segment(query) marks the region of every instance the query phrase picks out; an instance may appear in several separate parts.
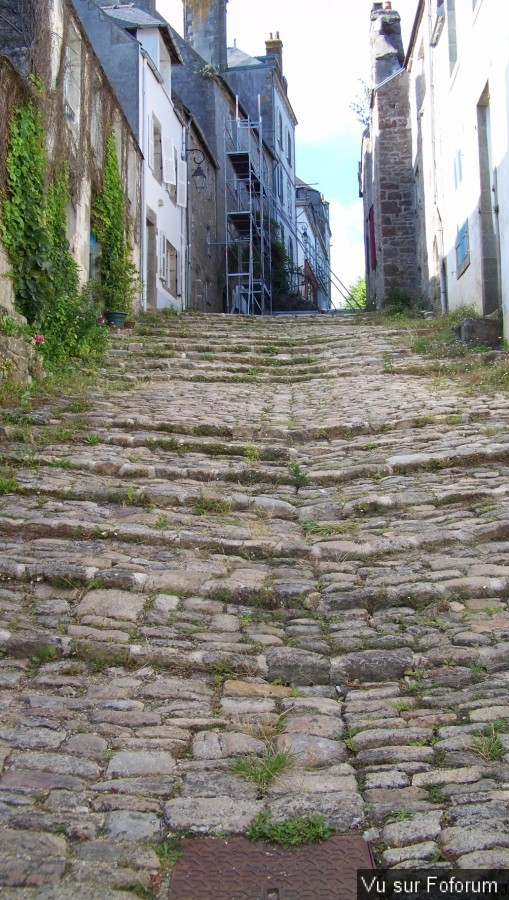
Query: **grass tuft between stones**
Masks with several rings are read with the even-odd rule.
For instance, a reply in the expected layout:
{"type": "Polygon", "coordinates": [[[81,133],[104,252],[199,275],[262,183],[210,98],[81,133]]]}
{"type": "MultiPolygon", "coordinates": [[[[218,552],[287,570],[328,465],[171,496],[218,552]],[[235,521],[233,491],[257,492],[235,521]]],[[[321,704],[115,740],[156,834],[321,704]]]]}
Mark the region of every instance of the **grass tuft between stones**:
{"type": "Polygon", "coordinates": [[[269,810],[263,810],[258,814],[247,832],[247,836],[250,840],[257,841],[257,840],[272,844],[279,844],[286,848],[327,840],[336,830],[332,827],[327,825],[323,815],[311,815],[303,817],[297,817],[277,822],[272,821],[272,816],[269,810]]]}
{"type": "Polygon", "coordinates": [[[264,791],[278,775],[295,765],[296,758],[294,754],[290,751],[273,752],[269,750],[262,756],[240,756],[235,758],[232,764],[232,769],[233,773],[255,783],[260,790],[264,791]]]}

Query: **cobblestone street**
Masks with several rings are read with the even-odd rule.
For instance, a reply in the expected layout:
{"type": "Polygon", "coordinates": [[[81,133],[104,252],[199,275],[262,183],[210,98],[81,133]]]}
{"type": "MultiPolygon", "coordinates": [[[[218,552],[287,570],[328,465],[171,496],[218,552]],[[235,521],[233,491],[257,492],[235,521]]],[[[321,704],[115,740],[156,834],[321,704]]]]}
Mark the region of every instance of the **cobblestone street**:
{"type": "Polygon", "coordinates": [[[268,810],[274,822],[318,813],[338,831],[367,834],[380,865],[509,868],[509,412],[506,394],[467,394],[459,381],[433,380],[394,329],[351,315],[271,319],[182,314],[116,337],[97,393],[86,400],[62,398],[28,416],[3,416],[0,492],[0,883],[5,900],[123,900],[135,896],[167,898],[171,876],[167,848],[168,835],[244,835],[260,811],[268,810]],[[263,783],[243,776],[239,762],[276,757],[287,760],[283,772],[263,783]]]}

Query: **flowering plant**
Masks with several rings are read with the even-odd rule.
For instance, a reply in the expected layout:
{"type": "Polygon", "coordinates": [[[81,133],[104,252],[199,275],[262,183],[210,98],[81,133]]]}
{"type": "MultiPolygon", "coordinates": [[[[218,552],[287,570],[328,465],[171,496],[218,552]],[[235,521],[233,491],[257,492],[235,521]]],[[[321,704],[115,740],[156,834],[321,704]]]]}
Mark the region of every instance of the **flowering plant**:
{"type": "Polygon", "coordinates": [[[40,334],[37,334],[33,335],[33,340],[35,344],[39,344],[40,345],[44,344],[45,340],[44,336],[40,334]]]}

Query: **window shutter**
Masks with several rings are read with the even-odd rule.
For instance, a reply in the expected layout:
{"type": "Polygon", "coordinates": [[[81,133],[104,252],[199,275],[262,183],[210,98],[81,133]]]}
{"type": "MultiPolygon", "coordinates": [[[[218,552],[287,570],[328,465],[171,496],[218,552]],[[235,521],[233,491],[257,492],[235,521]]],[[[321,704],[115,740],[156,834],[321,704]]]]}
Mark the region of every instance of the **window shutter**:
{"type": "Polygon", "coordinates": [[[148,164],[151,169],[154,170],[154,126],[152,116],[148,116],[148,164]]]}
{"type": "Polygon", "coordinates": [[[168,262],[167,245],[167,241],[165,235],[161,233],[160,246],[160,272],[161,280],[165,283],[167,283],[168,277],[168,262]]]}
{"type": "Polygon", "coordinates": [[[175,156],[174,151],[174,144],[173,139],[169,136],[164,135],[162,143],[163,143],[163,179],[165,183],[174,186],[176,185],[175,156]]]}
{"type": "Polygon", "coordinates": [[[181,254],[177,251],[175,255],[175,264],[176,268],[175,275],[175,287],[176,295],[178,296],[182,293],[181,278],[181,254]]]}
{"type": "Polygon", "coordinates": [[[177,206],[186,207],[187,203],[187,164],[185,160],[178,159],[178,168],[177,175],[178,173],[177,194],[177,206]]]}

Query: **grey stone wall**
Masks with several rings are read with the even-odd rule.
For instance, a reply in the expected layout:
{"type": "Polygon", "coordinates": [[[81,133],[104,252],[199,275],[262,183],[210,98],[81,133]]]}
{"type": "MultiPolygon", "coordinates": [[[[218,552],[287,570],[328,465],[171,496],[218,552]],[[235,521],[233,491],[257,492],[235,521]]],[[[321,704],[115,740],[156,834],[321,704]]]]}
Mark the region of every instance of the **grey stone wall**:
{"type": "Polygon", "coordinates": [[[210,65],[221,73],[227,68],[226,0],[184,0],[184,37],[198,54],[210,65]]]}
{"type": "Polygon", "coordinates": [[[375,128],[374,173],[376,205],[375,220],[380,263],[377,267],[377,303],[382,306],[393,288],[402,291],[417,299],[418,289],[416,245],[415,198],[414,174],[412,160],[412,140],[409,117],[408,82],[408,73],[404,71],[377,89],[374,112],[375,128]]]}
{"type": "MultiPolygon", "coordinates": [[[[223,292],[225,284],[224,269],[224,247],[219,244],[219,237],[222,233],[217,212],[217,197],[219,192],[217,188],[218,173],[214,162],[205,152],[205,158],[201,166],[206,174],[206,183],[203,191],[198,191],[192,176],[193,168],[192,153],[189,159],[191,177],[189,198],[190,214],[190,268],[187,273],[190,278],[190,302],[191,308],[206,312],[223,312],[223,292]]],[[[196,130],[191,128],[191,147],[204,151],[204,146],[196,130]]]]}
{"type": "Polygon", "coordinates": [[[374,3],[371,17],[372,76],[374,81],[373,103],[369,131],[363,142],[362,184],[367,252],[367,296],[380,309],[388,302],[395,291],[406,294],[416,302],[420,294],[420,282],[417,255],[416,220],[416,196],[412,149],[408,72],[402,68],[403,52],[399,14],[393,10],[384,11],[381,3],[374,3]],[[373,242],[376,255],[376,266],[373,257],[373,242]]]}

